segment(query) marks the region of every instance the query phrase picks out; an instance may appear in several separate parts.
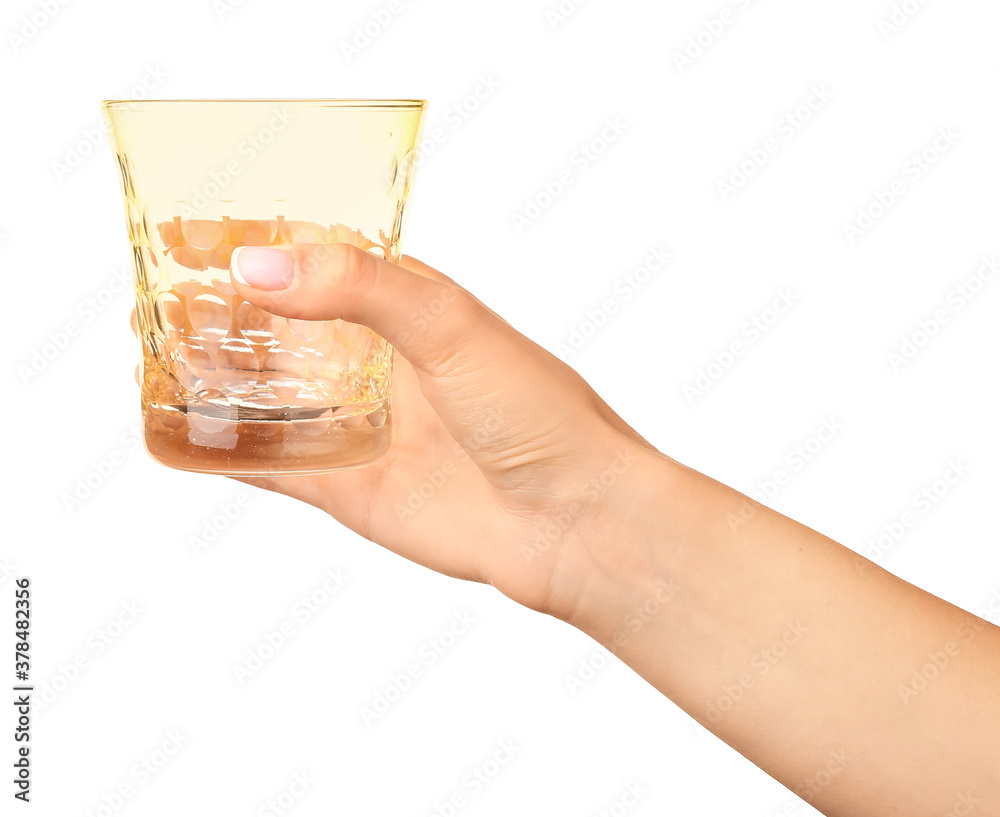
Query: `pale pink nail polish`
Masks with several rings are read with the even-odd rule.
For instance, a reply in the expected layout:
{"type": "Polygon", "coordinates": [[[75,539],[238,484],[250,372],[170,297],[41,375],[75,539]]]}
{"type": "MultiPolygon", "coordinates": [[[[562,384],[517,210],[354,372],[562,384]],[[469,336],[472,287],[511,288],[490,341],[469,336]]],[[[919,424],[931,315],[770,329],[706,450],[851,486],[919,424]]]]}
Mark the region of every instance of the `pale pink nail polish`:
{"type": "Polygon", "coordinates": [[[292,255],[282,250],[268,247],[243,246],[235,249],[231,259],[231,269],[234,279],[239,283],[264,290],[278,290],[286,288],[293,280],[292,255]]]}

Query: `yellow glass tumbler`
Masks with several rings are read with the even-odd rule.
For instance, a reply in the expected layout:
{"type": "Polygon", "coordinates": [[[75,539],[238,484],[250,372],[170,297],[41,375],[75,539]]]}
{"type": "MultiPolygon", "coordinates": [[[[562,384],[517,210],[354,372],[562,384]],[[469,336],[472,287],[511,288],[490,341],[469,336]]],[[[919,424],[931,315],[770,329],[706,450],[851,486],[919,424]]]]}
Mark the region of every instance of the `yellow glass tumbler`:
{"type": "Polygon", "coordinates": [[[426,101],[422,100],[155,100],[102,102],[102,108],[121,183],[134,264],[138,330],[142,348],[141,398],[145,445],[151,456],[165,465],[185,470],[232,475],[288,475],[326,472],[370,463],[385,454],[391,440],[391,346],[369,328],[342,321],[288,320],[260,310],[237,296],[229,280],[230,257],[237,246],[349,243],[394,262],[399,260],[426,101]]]}

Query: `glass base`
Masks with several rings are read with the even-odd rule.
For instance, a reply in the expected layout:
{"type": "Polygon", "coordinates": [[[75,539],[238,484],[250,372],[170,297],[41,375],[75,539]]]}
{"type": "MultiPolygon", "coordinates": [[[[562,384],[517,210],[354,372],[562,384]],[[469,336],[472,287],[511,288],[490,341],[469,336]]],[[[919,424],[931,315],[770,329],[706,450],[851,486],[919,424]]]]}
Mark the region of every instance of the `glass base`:
{"type": "Polygon", "coordinates": [[[386,454],[391,438],[391,414],[382,406],[355,406],[323,411],[276,412],[273,416],[235,419],[197,410],[190,406],[152,405],[144,406],[144,441],[148,453],[161,464],[180,470],[234,476],[284,476],[326,473],[370,464],[386,454]]]}

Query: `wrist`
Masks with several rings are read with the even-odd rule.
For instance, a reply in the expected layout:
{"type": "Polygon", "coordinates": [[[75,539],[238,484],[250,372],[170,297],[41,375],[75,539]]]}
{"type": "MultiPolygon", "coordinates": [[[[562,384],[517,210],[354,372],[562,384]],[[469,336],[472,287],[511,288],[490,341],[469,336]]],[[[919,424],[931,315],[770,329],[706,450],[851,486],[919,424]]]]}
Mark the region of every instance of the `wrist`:
{"type": "Polygon", "coordinates": [[[689,489],[691,470],[615,431],[599,448],[598,463],[605,464],[583,480],[574,503],[579,507],[573,547],[565,549],[553,579],[552,607],[546,611],[590,635],[614,653],[624,648],[646,619],[659,614],[677,595],[678,586],[673,566],[678,550],[683,547],[690,517],[683,505],[691,500],[689,489]]]}

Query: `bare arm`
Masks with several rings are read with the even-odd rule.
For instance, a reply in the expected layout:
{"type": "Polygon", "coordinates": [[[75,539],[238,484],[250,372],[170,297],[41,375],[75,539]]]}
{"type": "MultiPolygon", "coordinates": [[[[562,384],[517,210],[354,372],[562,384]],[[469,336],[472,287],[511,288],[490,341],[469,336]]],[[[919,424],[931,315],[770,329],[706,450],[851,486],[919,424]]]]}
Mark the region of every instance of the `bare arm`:
{"type": "Polygon", "coordinates": [[[340,318],[369,325],[392,342],[401,357],[396,360],[393,444],[385,458],[366,468],[312,477],[245,480],[311,502],[373,541],[445,574],[490,583],[520,604],[563,618],[608,647],[663,693],[746,757],[830,816],[1000,814],[1000,629],[908,584],[835,542],[658,453],[617,415],[573,370],[520,334],[448,277],[410,258],[398,266],[344,245],[243,249],[232,282],[244,298],[274,313],[309,320],[340,318]],[[447,476],[417,512],[405,504],[429,471],[447,476]]]}
{"type": "Polygon", "coordinates": [[[607,526],[596,530],[563,569],[565,619],[595,638],[710,730],[815,807],[830,815],[943,815],[950,813],[1000,814],[1000,629],[894,576],[845,547],[703,475],[623,440],[634,462],[607,498],[607,526]]]}

